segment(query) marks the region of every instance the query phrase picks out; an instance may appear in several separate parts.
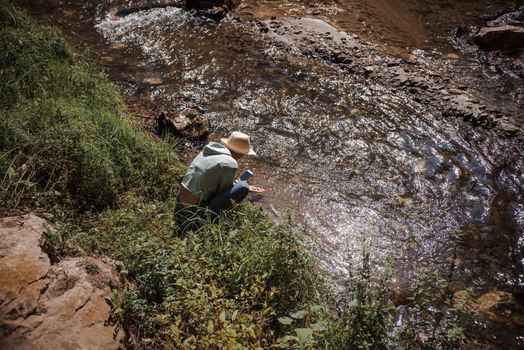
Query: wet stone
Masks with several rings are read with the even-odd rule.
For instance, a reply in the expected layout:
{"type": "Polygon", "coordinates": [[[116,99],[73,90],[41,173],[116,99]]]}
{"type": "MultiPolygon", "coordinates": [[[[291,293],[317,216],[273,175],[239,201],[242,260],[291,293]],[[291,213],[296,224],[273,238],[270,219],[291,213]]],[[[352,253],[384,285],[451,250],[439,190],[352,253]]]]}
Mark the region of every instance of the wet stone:
{"type": "Polygon", "coordinates": [[[207,137],[210,131],[210,123],[209,119],[196,109],[192,108],[187,108],[179,113],[174,115],[170,115],[166,112],[162,112],[157,119],[157,133],[162,136],[165,136],[168,132],[177,137],[188,138],[197,138],[201,139],[207,137]]]}
{"type": "Polygon", "coordinates": [[[352,61],[351,57],[347,54],[343,52],[338,51],[334,51],[332,55],[332,61],[333,63],[337,63],[348,64],[352,62],[352,61]]]}
{"type": "Polygon", "coordinates": [[[487,25],[491,27],[495,27],[507,25],[520,26],[524,26],[524,7],[521,7],[521,10],[513,11],[503,14],[497,18],[487,22],[487,25]]]}
{"type": "Polygon", "coordinates": [[[391,60],[386,63],[387,67],[392,67],[400,65],[401,61],[399,60],[391,60]]]}
{"type": "Polygon", "coordinates": [[[500,122],[498,126],[499,129],[505,134],[512,136],[516,135],[520,130],[520,127],[512,123],[508,122],[500,122]]]}
{"type": "Polygon", "coordinates": [[[484,49],[489,50],[499,50],[510,53],[519,51],[524,48],[524,28],[515,26],[502,26],[493,28],[489,27],[481,28],[477,35],[475,37],[475,42],[484,49]]]}

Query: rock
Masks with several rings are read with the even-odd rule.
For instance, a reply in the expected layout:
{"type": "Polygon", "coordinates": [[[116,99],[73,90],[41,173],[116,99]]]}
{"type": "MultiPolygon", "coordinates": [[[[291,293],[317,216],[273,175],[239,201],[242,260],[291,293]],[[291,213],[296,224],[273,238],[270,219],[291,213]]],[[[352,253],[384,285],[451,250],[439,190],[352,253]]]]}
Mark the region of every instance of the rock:
{"type": "Polygon", "coordinates": [[[487,22],[487,25],[491,27],[495,27],[507,25],[520,26],[524,26],[524,11],[522,10],[516,10],[518,11],[514,11],[506,13],[491,21],[487,22]]]}
{"type": "Polygon", "coordinates": [[[386,63],[387,67],[395,67],[400,65],[401,64],[401,60],[400,59],[396,59],[394,60],[390,60],[386,63]]]}
{"type": "Polygon", "coordinates": [[[51,266],[49,258],[41,249],[42,235],[49,228],[46,221],[34,215],[0,219],[0,314],[0,348],[13,350],[20,349],[119,349],[122,333],[116,333],[114,327],[105,325],[110,311],[105,299],[113,297],[111,289],[118,287],[118,276],[113,263],[100,261],[90,258],[68,258],[55,265],[51,266]]]}
{"type": "Polygon", "coordinates": [[[515,329],[522,329],[524,326],[524,321],[520,316],[524,312],[522,304],[519,303],[512,294],[504,291],[494,289],[483,294],[475,299],[465,290],[461,291],[455,292],[454,299],[457,307],[461,308],[478,315],[483,319],[500,324],[504,324],[510,327],[515,327],[515,329]]]}
{"type": "Polygon", "coordinates": [[[239,5],[240,0],[185,0],[184,7],[188,10],[194,10],[203,15],[210,18],[218,20],[222,18],[239,5]]]}
{"type": "Polygon", "coordinates": [[[518,52],[524,48],[524,27],[509,26],[491,27],[482,27],[475,37],[475,42],[482,48],[488,50],[498,50],[510,53],[518,52]]]}
{"type": "Polygon", "coordinates": [[[366,74],[370,74],[374,72],[375,71],[375,67],[373,66],[365,66],[363,69],[366,74]]]}
{"type": "Polygon", "coordinates": [[[161,78],[155,77],[148,77],[150,78],[145,78],[143,81],[143,83],[154,86],[158,86],[163,84],[163,82],[161,78]]]}
{"type": "Polygon", "coordinates": [[[447,91],[452,94],[458,96],[462,96],[463,92],[462,90],[453,88],[451,88],[447,91]]]}
{"type": "Polygon", "coordinates": [[[347,53],[343,52],[337,50],[332,53],[331,59],[333,63],[340,64],[350,64],[352,63],[352,59],[347,53]]]}
{"type": "Polygon", "coordinates": [[[502,133],[506,135],[507,136],[514,136],[518,134],[520,130],[520,127],[514,124],[505,121],[498,123],[498,126],[502,133]]]}
{"type": "Polygon", "coordinates": [[[46,254],[38,247],[43,241],[40,233],[46,231],[46,221],[35,216],[30,216],[25,218],[6,218],[0,220],[0,279],[2,282],[0,285],[0,317],[6,313],[4,307],[10,305],[18,296],[20,292],[27,286],[44,279],[47,274],[50,267],[50,261],[46,254]]]}
{"type": "Polygon", "coordinates": [[[158,134],[165,136],[168,132],[177,137],[188,138],[204,138],[208,136],[210,128],[210,121],[202,113],[195,109],[191,108],[187,108],[174,117],[170,117],[166,112],[162,112],[157,119],[157,130],[158,134]]]}

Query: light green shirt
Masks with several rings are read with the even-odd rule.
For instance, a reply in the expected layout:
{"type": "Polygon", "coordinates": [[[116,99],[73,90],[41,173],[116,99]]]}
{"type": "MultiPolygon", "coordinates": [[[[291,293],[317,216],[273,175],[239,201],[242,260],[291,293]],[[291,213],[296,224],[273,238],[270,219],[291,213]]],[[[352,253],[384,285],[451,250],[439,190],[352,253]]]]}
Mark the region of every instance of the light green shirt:
{"type": "Polygon", "coordinates": [[[201,202],[205,202],[211,197],[225,190],[232,185],[238,168],[238,164],[231,154],[228,148],[221,144],[214,142],[210,142],[195,158],[192,162],[187,173],[182,181],[182,185],[195,196],[201,197],[201,202]]]}

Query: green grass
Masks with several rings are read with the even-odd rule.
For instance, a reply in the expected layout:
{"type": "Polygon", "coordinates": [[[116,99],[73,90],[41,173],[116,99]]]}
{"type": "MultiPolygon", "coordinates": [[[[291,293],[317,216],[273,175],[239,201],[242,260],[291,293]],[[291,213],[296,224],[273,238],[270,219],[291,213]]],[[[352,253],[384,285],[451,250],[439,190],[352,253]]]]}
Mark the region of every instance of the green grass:
{"type": "Polygon", "coordinates": [[[183,170],[175,153],[164,143],[151,141],[151,136],[136,131],[125,119],[122,102],[115,89],[92,63],[80,58],[73,52],[60,34],[53,30],[38,27],[14,6],[2,0],[0,4],[0,127],[0,174],[6,174],[0,180],[0,195],[13,206],[33,200],[67,203],[78,211],[98,210],[111,206],[123,192],[133,190],[155,198],[172,196],[178,185],[178,180],[183,170]]]}
{"type": "Polygon", "coordinates": [[[313,272],[311,261],[300,246],[300,236],[287,225],[273,225],[260,210],[248,205],[242,206],[216,222],[203,217],[201,228],[182,237],[175,237],[172,232],[171,205],[165,202],[147,203],[131,195],[119,210],[104,213],[95,218],[98,224],[93,235],[98,250],[121,262],[121,268],[128,282],[132,285],[119,300],[114,300],[114,320],[122,324],[133,334],[137,347],[171,349],[237,348],[266,348],[276,343],[280,334],[276,318],[320,298],[317,292],[318,280],[313,272]]]}
{"type": "MultiPolygon", "coordinates": [[[[411,305],[414,317],[407,326],[393,334],[395,308],[389,300],[387,276],[377,281],[365,255],[347,282],[349,288],[338,294],[326,289],[324,281],[315,272],[313,262],[300,244],[305,232],[298,232],[288,223],[273,224],[264,213],[250,205],[240,206],[216,222],[206,217],[201,218],[200,228],[180,237],[173,222],[174,194],[185,170],[171,146],[133,128],[126,118],[123,104],[116,90],[93,63],[76,54],[57,31],[39,26],[9,2],[0,0],[0,199],[2,208],[52,211],[59,220],[59,229],[47,234],[44,247],[54,263],[69,255],[110,256],[118,262],[124,286],[111,300],[111,322],[124,329],[128,346],[139,349],[387,349],[400,348],[423,349],[455,349],[462,340],[461,330],[449,316],[449,302],[437,292],[435,303],[430,293],[419,292],[411,305]],[[433,322],[434,316],[429,310],[437,310],[438,322],[433,322]]],[[[433,284],[419,285],[422,291],[432,291],[433,284]]],[[[95,266],[85,266],[89,273],[97,274],[95,266]]]]}

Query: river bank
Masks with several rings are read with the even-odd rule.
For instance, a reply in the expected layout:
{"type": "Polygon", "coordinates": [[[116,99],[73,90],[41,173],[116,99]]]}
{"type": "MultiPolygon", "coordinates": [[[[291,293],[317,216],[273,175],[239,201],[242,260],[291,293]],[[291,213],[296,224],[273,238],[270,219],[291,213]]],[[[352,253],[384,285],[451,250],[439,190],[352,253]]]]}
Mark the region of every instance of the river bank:
{"type": "Polygon", "coordinates": [[[402,327],[394,326],[386,278],[379,283],[371,279],[368,262],[357,268],[345,293],[354,290],[350,295],[333,298],[300,243],[306,233],[297,231],[287,222],[273,224],[262,211],[247,204],[214,221],[202,216],[199,230],[180,236],[173,219],[174,195],[184,168],[169,144],[133,128],[113,86],[84,58],[76,54],[56,31],[38,26],[10,3],[0,3],[2,66],[1,96],[6,107],[0,110],[1,155],[0,168],[5,175],[1,183],[2,213],[35,211],[40,214],[0,219],[0,233],[7,243],[1,247],[0,272],[6,283],[0,286],[0,344],[10,350],[42,346],[68,350],[71,346],[118,348],[120,338],[128,349],[275,348],[318,347],[333,349],[361,346],[380,348],[393,341],[404,347],[444,344],[449,347],[463,342],[462,330],[448,311],[448,302],[435,301],[438,310],[447,314],[435,325],[421,303],[415,302],[411,306],[423,326],[405,322],[402,327]],[[52,328],[64,318],[73,324],[65,330],[52,328]],[[411,332],[432,334],[429,338],[411,339],[411,332]],[[347,307],[335,308],[334,300],[346,303],[347,307]],[[390,327],[395,327],[395,341],[388,332],[390,327]],[[93,339],[93,332],[105,335],[93,339]]]}
{"type": "MultiPolygon", "coordinates": [[[[501,295],[488,292],[499,287],[511,296],[519,284],[519,199],[522,195],[518,170],[522,165],[513,157],[521,152],[517,142],[498,139],[491,131],[477,130],[453,121],[444,123],[439,109],[446,106],[445,93],[427,83],[448,84],[441,87],[453,98],[459,95],[459,103],[468,103],[475,98],[455,81],[445,82],[448,73],[425,77],[443,64],[422,51],[403,59],[385,57],[365,42],[313,20],[305,25],[285,19],[246,22],[226,21],[218,25],[173,9],[150,11],[116,21],[106,20],[103,12],[93,16],[89,3],[77,12],[74,4],[65,4],[63,24],[66,34],[75,42],[96,50],[108,72],[130,102],[152,116],[164,109],[191,104],[202,106],[211,117],[215,134],[231,128],[241,128],[256,136],[262,157],[251,164],[272,193],[264,201],[294,203],[325,234],[316,253],[324,269],[343,275],[348,244],[356,256],[360,248],[356,231],[376,238],[378,247],[372,252],[374,256],[401,255],[394,265],[400,270],[398,281],[414,281],[414,275],[408,275],[417,264],[448,266],[446,251],[456,243],[451,238],[458,229],[465,228],[466,241],[476,246],[462,245],[457,282],[463,287],[480,276],[489,278],[482,295],[501,295]],[[355,55],[348,46],[336,54],[328,41],[339,41],[344,34],[350,45],[356,45],[355,55]],[[335,195],[324,184],[336,184],[335,195]],[[308,34],[315,40],[305,41],[308,34]]],[[[506,108],[512,112],[512,101],[506,108]]]]}
{"type": "MultiPolygon", "coordinates": [[[[276,319],[320,301],[317,289],[321,287],[307,255],[298,243],[298,234],[288,224],[274,225],[260,210],[245,206],[215,222],[203,216],[200,229],[182,236],[173,218],[175,192],[185,169],[171,145],[137,129],[123,110],[123,104],[115,88],[90,61],[76,53],[56,30],[38,26],[12,3],[1,1],[0,5],[1,91],[0,132],[1,214],[37,212],[39,216],[27,215],[0,220],[0,233],[5,240],[0,258],[0,275],[4,277],[0,290],[0,345],[14,350],[40,346],[67,349],[73,346],[119,348],[119,339],[130,349],[170,348],[266,348],[272,344],[296,344],[300,338],[281,339],[307,321],[297,319],[293,328],[283,329],[276,319]],[[60,331],[53,329],[62,317],[79,327],[60,331]],[[101,332],[105,335],[94,341],[92,332],[101,332]],[[116,340],[111,341],[113,330],[116,340]]],[[[314,341],[312,332],[299,340],[304,344],[314,341]]]]}

